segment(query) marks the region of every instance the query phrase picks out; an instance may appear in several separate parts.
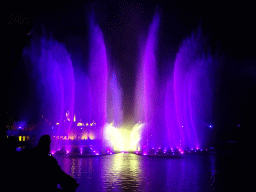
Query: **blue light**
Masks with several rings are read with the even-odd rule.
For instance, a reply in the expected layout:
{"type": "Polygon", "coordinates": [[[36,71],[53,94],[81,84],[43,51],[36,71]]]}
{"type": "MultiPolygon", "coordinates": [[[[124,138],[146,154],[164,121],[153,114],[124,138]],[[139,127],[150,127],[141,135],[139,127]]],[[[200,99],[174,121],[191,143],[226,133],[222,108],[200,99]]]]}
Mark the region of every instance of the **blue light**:
{"type": "Polygon", "coordinates": [[[209,125],[210,128],[212,128],[212,125],[209,125]]]}

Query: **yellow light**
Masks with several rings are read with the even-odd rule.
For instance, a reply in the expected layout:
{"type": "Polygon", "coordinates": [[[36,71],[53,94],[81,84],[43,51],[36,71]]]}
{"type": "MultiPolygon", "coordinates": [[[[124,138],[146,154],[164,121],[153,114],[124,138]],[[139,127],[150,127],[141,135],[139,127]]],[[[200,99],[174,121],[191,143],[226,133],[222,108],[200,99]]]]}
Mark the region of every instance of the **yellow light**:
{"type": "Polygon", "coordinates": [[[89,134],[89,138],[92,140],[96,139],[95,138],[95,136],[93,132],[90,132],[89,134]]]}
{"type": "Polygon", "coordinates": [[[82,140],[87,140],[88,138],[87,132],[86,134],[85,132],[82,136],[82,140]]]}
{"type": "Polygon", "coordinates": [[[86,122],[86,126],[89,126],[88,122],[87,124],[86,122]]]}
{"type": "Polygon", "coordinates": [[[122,136],[119,131],[119,130],[114,127],[111,125],[107,124],[104,130],[104,137],[107,139],[114,149],[114,150],[119,151],[124,151],[124,144],[122,136]]]}
{"type": "Polygon", "coordinates": [[[58,121],[56,124],[57,125],[59,125],[58,121]]]}
{"type": "Polygon", "coordinates": [[[77,126],[84,126],[84,124],[79,122],[78,124],[77,122],[77,126]]]}
{"type": "Polygon", "coordinates": [[[19,141],[22,141],[22,136],[19,136],[19,141]]]}
{"type": "Polygon", "coordinates": [[[134,151],[135,151],[139,142],[141,138],[141,134],[142,128],[144,124],[135,124],[132,130],[130,137],[130,145],[129,150],[134,151]]]}
{"type": "Polygon", "coordinates": [[[132,130],[131,130],[128,128],[123,127],[119,128],[118,129],[111,125],[114,125],[112,124],[107,124],[104,130],[104,137],[114,149],[114,150],[121,151],[136,151],[137,147],[139,147],[138,144],[141,138],[141,132],[144,125],[145,124],[138,124],[134,125],[132,130]]]}
{"type": "Polygon", "coordinates": [[[74,122],[76,122],[76,115],[74,115],[74,122]]]}
{"type": "Polygon", "coordinates": [[[23,137],[23,141],[25,141],[26,137],[24,135],[23,137]]]}

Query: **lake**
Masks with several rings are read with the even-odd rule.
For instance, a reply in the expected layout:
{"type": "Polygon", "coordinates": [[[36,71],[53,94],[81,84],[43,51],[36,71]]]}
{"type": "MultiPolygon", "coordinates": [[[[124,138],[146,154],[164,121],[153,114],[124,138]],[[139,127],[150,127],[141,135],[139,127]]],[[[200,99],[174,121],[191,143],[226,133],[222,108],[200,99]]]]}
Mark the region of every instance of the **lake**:
{"type": "Polygon", "coordinates": [[[104,156],[100,156],[83,158],[74,158],[56,157],[59,164],[64,171],[76,179],[79,184],[80,184],[76,191],[78,192],[97,191],[183,191],[196,191],[200,192],[215,191],[228,191],[232,188],[241,187],[243,180],[243,176],[241,156],[230,153],[223,152],[222,154],[217,153],[201,154],[184,154],[183,159],[176,159],[156,157],[143,156],[127,153],[122,154],[122,153],[104,156]]]}

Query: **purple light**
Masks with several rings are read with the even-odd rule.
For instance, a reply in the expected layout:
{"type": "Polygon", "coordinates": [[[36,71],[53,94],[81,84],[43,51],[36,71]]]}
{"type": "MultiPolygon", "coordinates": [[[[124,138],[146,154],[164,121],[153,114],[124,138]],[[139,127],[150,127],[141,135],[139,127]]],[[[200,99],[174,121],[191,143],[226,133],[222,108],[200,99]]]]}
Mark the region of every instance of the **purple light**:
{"type": "MultiPolygon", "coordinates": [[[[156,54],[158,45],[158,33],[160,21],[160,15],[157,11],[150,25],[148,34],[145,34],[145,42],[141,42],[141,55],[136,84],[135,100],[134,107],[135,115],[134,119],[145,124],[145,129],[140,139],[141,141],[140,146],[144,145],[148,146],[178,146],[178,152],[185,153],[180,149],[195,148],[196,146],[205,147],[204,142],[207,142],[205,127],[213,128],[213,126],[205,123],[202,128],[202,122],[210,122],[212,104],[211,101],[211,80],[209,75],[211,63],[211,56],[203,53],[201,47],[201,33],[193,34],[184,40],[180,47],[175,60],[174,66],[170,66],[170,74],[164,75],[163,82],[159,82],[156,74],[159,74],[156,54]],[[163,119],[159,126],[155,125],[163,119]],[[163,131],[158,131],[160,126],[163,131]],[[157,100],[162,101],[160,102],[156,105],[157,100]],[[205,82],[201,81],[204,78],[205,82]]],[[[95,23],[94,16],[91,14],[89,29],[89,53],[87,74],[80,70],[74,70],[71,57],[64,45],[56,41],[52,38],[42,38],[40,43],[36,42],[31,47],[36,48],[38,44],[40,47],[35,51],[31,48],[24,51],[38,67],[40,76],[38,84],[46,90],[41,105],[43,107],[42,111],[48,111],[52,116],[53,122],[59,122],[54,133],[59,138],[62,131],[67,133],[68,138],[67,145],[71,145],[71,140],[76,139],[72,134],[72,121],[67,119],[77,116],[77,118],[85,119],[84,122],[98,122],[95,128],[104,126],[106,119],[118,125],[122,124],[122,87],[119,86],[117,77],[114,68],[111,72],[108,67],[107,52],[104,40],[104,35],[100,27],[95,23]],[[87,117],[81,115],[78,111],[82,111],[87,117]]],[[[102,129],[97,132],[86,133],[84,137],[89,140],[95,139],[101,139],[102,129]]],[[[62,145],[61,141],[56,141],[53,149],[55,150],[62,145]]],[[[25,128],[23,124],[20,124],[19,129],[25,128]]],[[[160,147],[158,152],[162,152],[160,147]]],[[[165,147],[164,154],[167,151],[165,147]]],[[[71,148],[67,148],[72,152],[71,148]]],[[[123,151],[120,153],[127,153],[123,151]]]]}
{"type": "Polygon", "coordinates": [[[104,41],[104,37],[101,28],[95,23],[94,16],[95,15],[91,14],[90,21],[90,40],[89,44],[90,46],[90,50],[89,57],[90,55],[89,72],[89,76],[91,87],[90,86],[91,98],[91,104],[90,102],[91,108],[91,117],[97,124],[101,126],[105,125],[106,114],[107,104],[106,100],[107,96],[107,72],[108,74],[107,58],[106,49],[104,41]]]}

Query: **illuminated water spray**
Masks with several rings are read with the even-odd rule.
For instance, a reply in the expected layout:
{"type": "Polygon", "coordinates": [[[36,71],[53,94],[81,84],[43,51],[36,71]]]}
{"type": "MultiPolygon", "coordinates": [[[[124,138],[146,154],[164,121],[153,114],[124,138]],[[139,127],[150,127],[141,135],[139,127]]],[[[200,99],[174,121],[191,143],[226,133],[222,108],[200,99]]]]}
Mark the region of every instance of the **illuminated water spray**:
{"type": "MultiPolygon", "coordinates": [[[[42,118],[46,119],[48,123],[53,122],[58,122],[56,126],[52,126],[52,131],[56,132],[56,135],[58,135],[60,131],[64,129],[68,134],[71,128],[72,122],[70,119],[64,126],[63,122],[67,118],[65,117],[67,110],[70,117],[72,117],[74,112],[75,92],[75,86],[74,73],[71,59],[64,45],[56,41],[51,38],[42,37],[40,41],[36,40],[32,43],[31,47],[26,49],[24,52],[25,55],[30,57],[31,60],[36,69],[39,71],[40,77],[40,82],[38,82],[38,91],[40,95],[41,101],[41,108],[42,118]]],[[[41,134],[46,134],[47,127],[40,129],[41,134]]],[[[60,143],[54,143],[52,148],[59,148],[60,143]]]]}
{"type": "Polygon", "coordinates": [[[175,144],[175,147],[181,146],[187,148],[199,148],[205,145],[207,141],[203,140],[207,137],[207,129],[206,124],[211,121],[212,100],[211,83],[211,77],[212,61],[211,56],[205,56],[203,50],[204,42],[200,29],[196,35],[192,34],[192,36],[183,41],[176,58],[174,65],[173,86],[169,83],[167,88],[166,97],[166,102],[169,108],[166,108],[166,122],[170,133],[179,133],[174,135],[179,138],[178,140],[172,136],[171,137],[175,144]],[[167,100],[175,101],[172,103],[168,103],[167,100]],[[174,96],[172,98],[172,90],[174,96]]]}
{"type": "Polygon", "coordinates": [[[141,62],[139,66],[139,70],[138,79],[136,87],[136,107],[135,111],[137,122],[141,121],[141,122],[145,123],[145,128],[146,130],[143,139],[143,145],[149,145],[149,140],[151,140],[151,144],[155,138],[149,138],[151,134],[153,134],[155,127],[156,119],[156,115],[157,111],[156,110],[157,106],[155,104],[157,94],[156,81],[157,74],[156,57],[156,53],[157,37],[159,25],[160,17],[159,13],[157,12],[154,17],[152,22],[150,26],[145,46],[142,50],[142,58],[141,62]]]}
{"type": "MultiPolygon", "coordinates": [[[[211,76],[212,57],[203,53],[204,42],[200,31],[183,41],[175,60],[174,69],[170,71],[168,76],[158,77],[157,62],[156,55],[160,15],[157,11],[150,25],[144,47],[141,47],[141,58],[138,68],[137,81],[135,93],[135,107],[134,118],[136,123],[128,127],[123,126],[122,91],[118,78],[114,72],[109,70],[106,49],[102,31],[94,20],[93,15],[88,19],[90,23],[88,73],[83,72],[79,69],[73,68],[71,58],[64,45],[52,39],[43,37],[40,42],[33,43],[31,48],[26,49],[24,53],[30,57],[40,75],[40,82],[38,82],[38,89],[42,99],[41,105],[43,117],[54,123],[51,130],[57,138],[61,135],[63,141],[74,140],[79,138],[79,140],[101,140],[107,145],[118,151],[136,150],[145,147],[156,147],[179,148],[180,152],[183,148],[196,148],[203,147],[207,142],[207,133],[208,125],[212,123],[211,114],[212,107],[211,76]],[[159,90],[165,93],[160,95],[159,90]]],[[[58,138],[54,145],[55,151],[61,147],[58,138]]],[[[79,153],[83,153],[82,144],[79,145],[79,153]]]]}
{"type": "Polygon", "coordinates": [[[92,118],[98,125],[103,127],[105,125],[106,119],[106,112],[107,84],[107,58],[103,35],[101,30],[99,26],[94,23],[94,19],[92,14],[92,16],[90,19],[90,62],[89,67],[90,65],[90,71],[89,76],[91,84],[91,96],[92,100],[91,107],[91,114],[92,118]]]}

